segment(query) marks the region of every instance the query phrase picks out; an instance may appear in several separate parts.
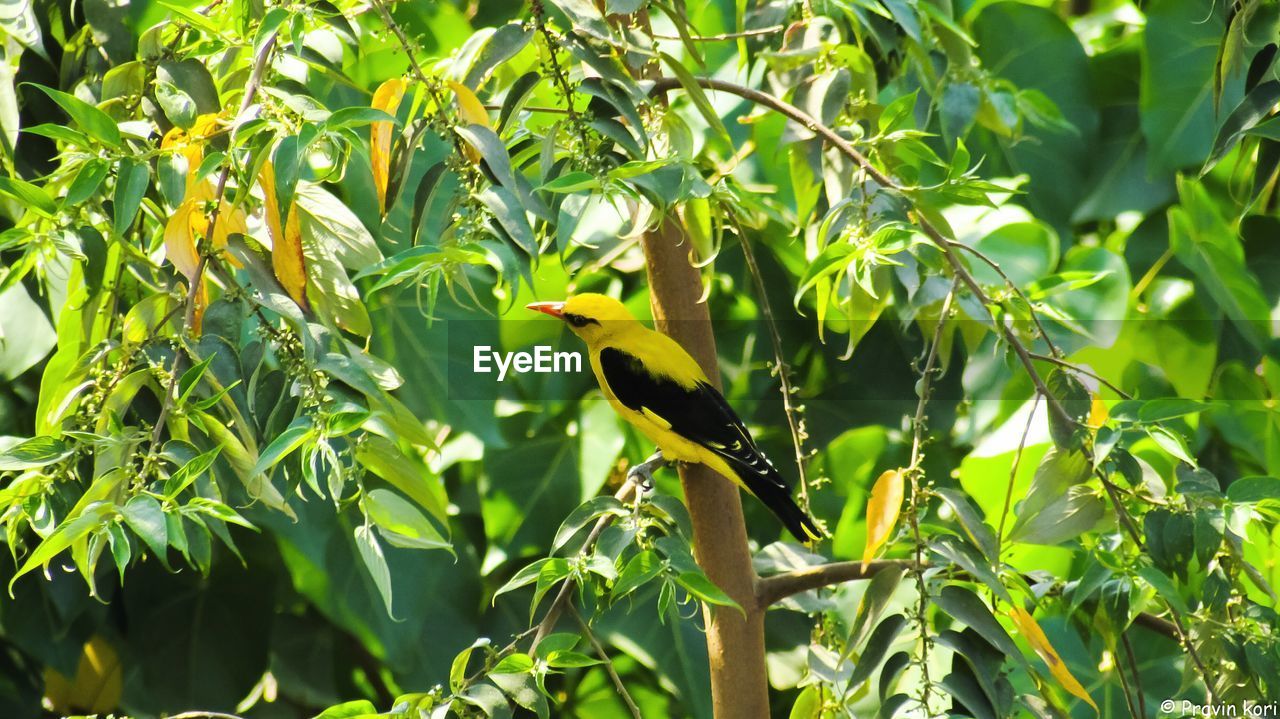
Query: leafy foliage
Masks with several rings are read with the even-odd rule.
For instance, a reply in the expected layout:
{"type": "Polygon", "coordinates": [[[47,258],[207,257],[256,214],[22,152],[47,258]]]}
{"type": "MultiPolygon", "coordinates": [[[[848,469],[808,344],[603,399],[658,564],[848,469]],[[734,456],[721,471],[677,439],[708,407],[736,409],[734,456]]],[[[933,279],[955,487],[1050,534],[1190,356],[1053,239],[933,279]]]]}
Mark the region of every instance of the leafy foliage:
{"type": "Polygon", "coordinates": [[[884,0],[614,1],[254,4],[7,0],[0,7],[0,374],[0,528],[14,562],[2,565],[3,715],[114,711],[145,717],[195,708],[262,716],[711,715],[711,662],[701,628],[718,613],[767,614],[772,708],[795,717],[953,713],[974,717],[1142,714],[1166,697],[1235,703],[1271,697],[1280,685],[1273,547],[1280,500],[1280,365],[1276,181],[1280,160],[1275,1],[1039,4],[884,0]],[[646,315],[644,235],[675,222],[714,319],[725,389],[772,458],[796,457],[802,497],[832,536],[813,549],[785,543],[763,509],[745,503],[761,596],[736,599],[709,578],[673,473],[658,473],[656,493],[637,497],[625,470],[652,449],[618,423],[585,374],[489,376],[463,371],[476,345],[510,352],[560,337],[519,315],[525,301],[609,291],[646,315]]]}

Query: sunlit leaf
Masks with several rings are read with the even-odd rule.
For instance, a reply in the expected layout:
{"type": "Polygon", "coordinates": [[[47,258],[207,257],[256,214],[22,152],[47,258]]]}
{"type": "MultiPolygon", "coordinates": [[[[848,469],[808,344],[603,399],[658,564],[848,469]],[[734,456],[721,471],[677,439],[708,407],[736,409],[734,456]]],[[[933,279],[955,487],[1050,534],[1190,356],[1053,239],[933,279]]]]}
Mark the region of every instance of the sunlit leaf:
{"type": "Polygon", "coordinates": [[[867,535],[862,557],[862,567],[864,571],[878,551],[892,536],[901,507],[905,489],[905,480],[901,471],[896,469],[883,472],[874,484],[867,503],[866,513],[867,523],[867,535]]]}

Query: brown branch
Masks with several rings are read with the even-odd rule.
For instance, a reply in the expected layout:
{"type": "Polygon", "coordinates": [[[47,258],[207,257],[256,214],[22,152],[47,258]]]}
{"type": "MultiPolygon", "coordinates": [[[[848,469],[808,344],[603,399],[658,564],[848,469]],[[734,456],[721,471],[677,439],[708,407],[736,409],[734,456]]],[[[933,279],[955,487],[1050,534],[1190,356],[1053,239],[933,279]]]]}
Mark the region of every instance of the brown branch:
{"type": "Polygon", "coordinates": [[[862,561],[848,561],[834,562],[798,569],[783,573],[760,578],[756,584],[756,597],[760,608],[766,608],[790,596],[810,590],[847,582],[868,579],[880,571],[893,567],[911,568],[915,566],[913,562],[906,560],[877,560],[870,562],[864,569],[862,561]]]}

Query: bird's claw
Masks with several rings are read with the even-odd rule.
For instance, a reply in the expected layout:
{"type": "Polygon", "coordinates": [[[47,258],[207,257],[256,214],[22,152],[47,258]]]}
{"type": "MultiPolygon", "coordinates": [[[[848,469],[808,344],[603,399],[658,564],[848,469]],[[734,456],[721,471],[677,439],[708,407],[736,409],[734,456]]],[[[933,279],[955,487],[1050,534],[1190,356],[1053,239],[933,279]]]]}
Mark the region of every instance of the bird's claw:
{"type": "Polygon", "coordinates": [[[641,494],[651,492],[653,488],[653,470],[669,464],[661,451],[657,451],[644,462],[631,468],[627,474],[629,480],[635,482],[641,494]]]}

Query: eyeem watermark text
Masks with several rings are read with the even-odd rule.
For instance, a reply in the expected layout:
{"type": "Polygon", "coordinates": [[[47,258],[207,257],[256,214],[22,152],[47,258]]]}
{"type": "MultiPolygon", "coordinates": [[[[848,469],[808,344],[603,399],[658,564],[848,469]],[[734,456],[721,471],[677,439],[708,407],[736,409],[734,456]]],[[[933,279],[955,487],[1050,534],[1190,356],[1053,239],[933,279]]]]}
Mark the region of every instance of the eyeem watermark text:
{"type": "Polygon", "coordinates": [[[496,365],[498,382],[504,381],[509,371],[514,370],[517,374],[528,373],[579,373],[583,371],[582,355],[578,352],[554,351],[552,347],[547,345],[535,345],[532,352],[498,352],[486,345],[476,345],[473,351],[473,371],[478,374],[487,374],[493,372],[496,365]]]}
{"type": "Polygon", "coordinates": [[[1207,704],[1185,699],[1180,700],[1166,699],[1160,703],[1160,713],[1178,717],[1280,717],[1280,702],[1270,701],[1246,701],[1240,704],[1229,704],[1223,703],[1207,704]]]}

